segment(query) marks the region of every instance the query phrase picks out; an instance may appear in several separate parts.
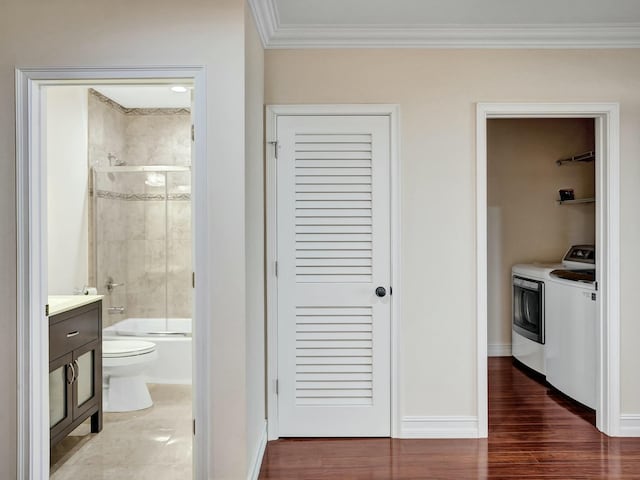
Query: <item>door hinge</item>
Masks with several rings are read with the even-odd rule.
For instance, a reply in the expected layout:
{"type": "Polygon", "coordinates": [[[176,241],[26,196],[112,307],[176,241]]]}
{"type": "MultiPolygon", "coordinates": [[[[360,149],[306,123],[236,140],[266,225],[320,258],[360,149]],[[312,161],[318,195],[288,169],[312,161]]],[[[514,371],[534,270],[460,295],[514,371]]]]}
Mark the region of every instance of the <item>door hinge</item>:
{"type": "Polygon", "coordinates": [[[279,393],[279,382],[277,378],[275,381],[275,392],[277,396],[279,393]]]}
{"type": "Polygon", "coordinates": [[[278,277],[278,261],[275,261],[274,264],[274,272],[276,277],[278,277]]]}
{"type": "Polygon", "coordinates": [[[192,272],[192,288],[195,288],[195,272],[192,272]]]}
{"type": "Polygon", "coordinates": [[[195,141],[195,126],[193,123],[191,126],[191,140],[194,141],[195,141]]]}
{"type": "Polygon", "coordinates": [[[196,424],[195,419],[192,419],[192,426],[193,434],[195,437],[196,431],[196,424]]]}
{"type": "Polygon", "coordinates": [[[278,141],[268,141],[269,144],[274,146],[274,155],[277,160],[278,156],[278,141]]]}
{"type": "Polygon", "coordinates": [[[595,285],[595,290],[598,291],[598,283],[596,280],[595,285]]]}
{"type": "Polygon", "coordinates": [[[49,317],[50,308],[49,304],[46,304],[45,307],[45,316],[49,317]]]}

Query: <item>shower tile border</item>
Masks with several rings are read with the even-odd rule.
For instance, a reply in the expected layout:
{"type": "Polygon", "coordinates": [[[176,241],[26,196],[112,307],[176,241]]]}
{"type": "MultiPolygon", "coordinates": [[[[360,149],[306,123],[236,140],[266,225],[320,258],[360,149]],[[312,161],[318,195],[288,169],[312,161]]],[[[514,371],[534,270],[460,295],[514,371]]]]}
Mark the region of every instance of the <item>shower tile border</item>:
{"type": "Polygon", "coordinates": [[[149,201],[166,200],[191,201],[191,193],[169,193],[168,195],[160,194],[142,193],[144,194],[132,193],[121,193],[104,190],[96,190],[94,195],[98,198],[101,198],[113,200],[136,201],[149,201]]]}

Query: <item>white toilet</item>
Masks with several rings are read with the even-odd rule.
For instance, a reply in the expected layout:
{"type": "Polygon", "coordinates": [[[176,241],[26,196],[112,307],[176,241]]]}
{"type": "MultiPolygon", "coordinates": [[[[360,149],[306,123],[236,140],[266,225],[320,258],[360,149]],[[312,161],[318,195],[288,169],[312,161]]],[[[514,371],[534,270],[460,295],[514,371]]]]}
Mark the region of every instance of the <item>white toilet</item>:
{"type": "Polygon", "coordinates": [[[144,377],[144,373],[147,367],[157,359],[156,344],[148,341],[130,340],[103,340],[103,412],[126,412],[144,409],[153,405],[144,377]]]}

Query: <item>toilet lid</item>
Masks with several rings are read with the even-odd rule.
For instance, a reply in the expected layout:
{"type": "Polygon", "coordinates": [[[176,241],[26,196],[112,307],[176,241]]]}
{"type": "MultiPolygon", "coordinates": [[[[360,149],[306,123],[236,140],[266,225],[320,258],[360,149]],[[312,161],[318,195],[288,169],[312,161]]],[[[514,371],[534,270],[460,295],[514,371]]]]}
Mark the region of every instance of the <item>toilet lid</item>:
{"type": "Polygon", "coordinates": [[[152,352],[156,349],[156,344],[148,341],[128,340],[103,340],[103,357],[113,358],[140,355],[152,352]]]}

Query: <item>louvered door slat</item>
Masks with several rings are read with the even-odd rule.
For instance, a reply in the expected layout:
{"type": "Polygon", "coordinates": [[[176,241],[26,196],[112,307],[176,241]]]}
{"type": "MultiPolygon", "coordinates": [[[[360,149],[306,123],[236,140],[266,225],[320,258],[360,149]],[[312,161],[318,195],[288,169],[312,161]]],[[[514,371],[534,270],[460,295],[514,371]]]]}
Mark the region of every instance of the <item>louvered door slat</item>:
{"type": "Polygon", "coordinates": [[[327,164],[327,166],[319,167],[309,167],[304,163],[299,160],[296,160],[296,178],[312,176],[327,177],[343,177],[347,178],[352,177],[371,177],[372,171],[370,167],[371,165],[371,161],[369,158],[366,162],[365,166],[359,167],[355,167],[348,163],[343,162],[342,165],[336,164],[327,164]]]}
{"type": "Polygon", "coordinates": [[[371,160],[371,152],[365,151],[344,151],[322,152],[315,152],[303,151],[301,152],[297,152],[296,159],[300,160],[304,160],[308,159],[313,160],[329,160],[333,159],[340,160],[353,160],[364,159],[371,160]]]}
{"type": "Polygon", "coordinates": [[[339,143],[371,143],[371,134],[339,134],[335,135],[320,133],[322,134],[297,134],[297,144],[303,144],[307,143],[316,144],[320,142],[339,143]]]}
{"type": "Polygon", "coordinates": [[[352,218],[363,217],[371,219],[372,211],[370,208],[325,208],[321,209],[307,208],[297,208],[295,212],[297,218],[303,218],[307,217],[316,218],[338,218],[343,217],[352,218]]]}
{"type": "MultiPolygon", "coordinates": [[[[309,168],[315,168],[320,170],[325,169],[338,169],[353,168],[353,169],[362,168],[366,170],[359,170],[366,173],[371,164],[370,158],[360,159],[354,158],[350,159],[340,158],[339,159],[333,158],[311,159],[301,158],[299,155],[296,161],[296,173],[299,175],[303,175],[307,174],[309,168]]],[[[331,175],[331,173],[324,170],[324,175],[331,175]]]]}
{"type": "MultiPolygon", "coordinates": [[[[370,141],[360,143],[354,142],[344,142],[338,143],[328,142],[316,143],[307,143],[302,141],[301,142],[299,136],[296,143],[296,152],[349,152],[353,151],[364,152],[371,152],[371,145],[370,141]]],[[[326,137],[319,136],[319,140],[326,140],[326,137]]]]}
{"type": "Polygon", "coordinates": [[[389,273],[388,119],[384,117],[298,117],[283,119],[278,125],[278,142],[281,147],[278,162],[278,259],[280,272],[278,276],[279,348],[280,389],[279,404],[281,435],[294,436],[387,435],[389,427],[389,304],[374,295],[374,283],[387,284],[389,273]]]}

